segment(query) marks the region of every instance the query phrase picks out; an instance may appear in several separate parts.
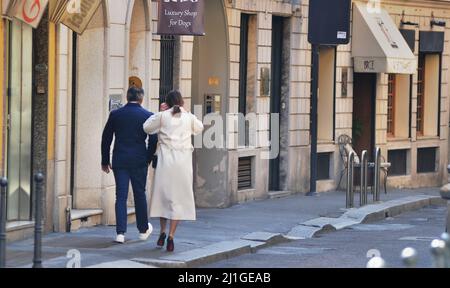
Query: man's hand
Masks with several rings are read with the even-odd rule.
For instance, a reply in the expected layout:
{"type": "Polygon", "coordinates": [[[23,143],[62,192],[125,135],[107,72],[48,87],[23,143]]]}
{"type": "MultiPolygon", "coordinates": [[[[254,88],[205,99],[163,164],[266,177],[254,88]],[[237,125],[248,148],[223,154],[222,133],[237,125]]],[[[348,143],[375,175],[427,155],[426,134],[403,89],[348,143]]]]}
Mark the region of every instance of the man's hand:
{"type": "Polygon", "coordinates": [[[111,171],[112,167],[109,163],[109,165],[102,165],[102,171],[107,174],[109,174],[111,171]]]}
{"type": "Polygon", "coordinates": [[[169,105],[166,103],[162,103],[160,107],[160,111],[164,112],[165,111],[170,109],[169,105]]]}

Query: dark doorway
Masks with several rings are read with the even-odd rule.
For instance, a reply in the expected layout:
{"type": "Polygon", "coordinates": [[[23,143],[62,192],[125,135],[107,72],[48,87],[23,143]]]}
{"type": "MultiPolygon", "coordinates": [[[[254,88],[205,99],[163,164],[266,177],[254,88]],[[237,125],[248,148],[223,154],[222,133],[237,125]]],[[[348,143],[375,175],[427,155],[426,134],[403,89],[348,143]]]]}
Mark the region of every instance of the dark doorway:
{"type": "Polygon", "coordinates": [[[369,151],[370,158],[373,158],[373,154],[375,149],[375,124],[376,102],[376,74],[355,73],[354,76],[353,109],[353,144],[355,152],[359,155],[365,150],[369,151]]]}
{"type": "MultiPolygon", "coordinates": [[[[281,114],[282,83],[283,61],[283,44],[284,18],[282,17],[274,16],[272,22],[272,58],[271,77],[272,81],[271,86],[271,114],[281,114]]],[[[277,158],[270,160],[269,171],[269,191],[280,191],[280,157],[278,154],[277,158]]],[[[270,138],[271,142],[276,141],[280,141],[280,139],[274,139],[276,136],[271,129],[270,138]]]]}

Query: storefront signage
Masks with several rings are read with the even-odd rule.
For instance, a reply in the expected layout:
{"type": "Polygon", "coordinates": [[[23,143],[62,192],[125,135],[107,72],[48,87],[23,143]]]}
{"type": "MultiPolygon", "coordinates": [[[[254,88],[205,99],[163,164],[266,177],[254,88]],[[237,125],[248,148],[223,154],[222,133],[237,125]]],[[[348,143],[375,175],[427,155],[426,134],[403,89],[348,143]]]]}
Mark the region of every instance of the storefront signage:
{"type": "Polygon", "coordinates": [[[14,0],[9,2],[7,13],[8,16],[13,17],[33,27],[33,28],[37,28],[40,22],[48,4],[48,0],[14,0]]]}
{"type": "Polygon", "coordinates": [[[392,58],[387,58],[379,57],[381,58],[361,57],[354,57],[354,66],[355,72],[360,73],[379,73],[402,74],[414,74],[416,69],[416,61],[408,59],[392,58]]]}
{"type": "Polygon", "coordinates": [[[78,34],[82,34],[86,29],[91,20],[95,14],[100,5],[102,1],[100,0],[73,0],[67,1],[67,5],[61,18],[61,23],[63,24],[78,34]],[[74,3],[74,1],[78,1],[80,3],[74,3]]]}
{"type": "Polygon", "coordinates": [[[204,24],[205,0],[159,0],[158,34],[163,35],[205,35],[204,24]]]}

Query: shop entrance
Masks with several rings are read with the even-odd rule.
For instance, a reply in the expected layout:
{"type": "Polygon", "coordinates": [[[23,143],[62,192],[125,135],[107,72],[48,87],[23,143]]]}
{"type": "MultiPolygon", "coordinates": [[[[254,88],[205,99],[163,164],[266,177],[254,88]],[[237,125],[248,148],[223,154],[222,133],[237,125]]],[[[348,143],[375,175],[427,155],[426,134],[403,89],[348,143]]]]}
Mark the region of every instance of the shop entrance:
{"type": "Polygon", "coordinates": [[[376,84],[377,74],[363,73],[355,73],[354,76],[353,121],[353,146],[355,151],[359,156],[366,149],[369,153],[369,158],[372,160],[375,148],[375,132],[376,84]]]}

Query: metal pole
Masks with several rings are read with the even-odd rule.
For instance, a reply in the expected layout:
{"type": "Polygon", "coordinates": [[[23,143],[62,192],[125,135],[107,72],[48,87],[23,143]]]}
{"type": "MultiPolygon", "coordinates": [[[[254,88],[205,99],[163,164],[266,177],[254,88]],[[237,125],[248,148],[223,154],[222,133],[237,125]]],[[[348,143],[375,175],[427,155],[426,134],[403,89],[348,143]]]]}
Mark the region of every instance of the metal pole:
{"type": "Polygon", "coordinates": [[[317,191],[317,161],[318,161],[317,156],[318,129],[318,103],[319,69],[319,45],[313,43],[312,48],[312,62],[311,97],[311,166],[310,191],[307,196],[313,196],[317,191]]]}
{"type": "Polygon", "coordinates": [[[442,239],[445,243],[446,248],[445,251],[445,262],[446,268],[450,268],[450,234],[446,233],[443,233],[441,237],[441,241],[442,239]]]}
{"type": "Polygon", "coordinates": [[[382,149],[378,148],[376,150],[375,158],[374,185],[373,201],[375,202],[379,202],[380,200],[380,179],[381,159],[381,150],[382,149]]]}
{"type": "Polygon", "coordinates": [[[354,165],[355,152],[350,152],[348,161],[348,165],[347,184],[346,203],[346,207],[349,208],[353,208],[354,206],[354,196],[353,185],[354,165]]]}
{"type": "Polygon", "coordinates": [[[33,268],[43,268],[42,263],[42,238],[43,228],[42,221],[43,199],[43,185],[44,177],[42,173],[37,173],[34,178],[35,182],[35,193],[36,197],[35,204],[35,238],[34,249],[33,268]]]}
{"type": "Polygon", "coordinates": [[[0,193],[1,193],[0,198],[0,268],[5,268],[6,266],[6,242],[7,238],[6,233],[7,209],[6,201],[7,187],[8,183],[6,178],[1,178],[0,181],[1,190],[0,193]]]}
{"type": "Polygon", "coordinates": [[[360,206],[365,206],[367,203],[367,176],[368,166],[367,168],[368,162],[367,155],[367,151],[363,151],[362,153],[361,160],[361,173],[360,192],[360,206]]]}

